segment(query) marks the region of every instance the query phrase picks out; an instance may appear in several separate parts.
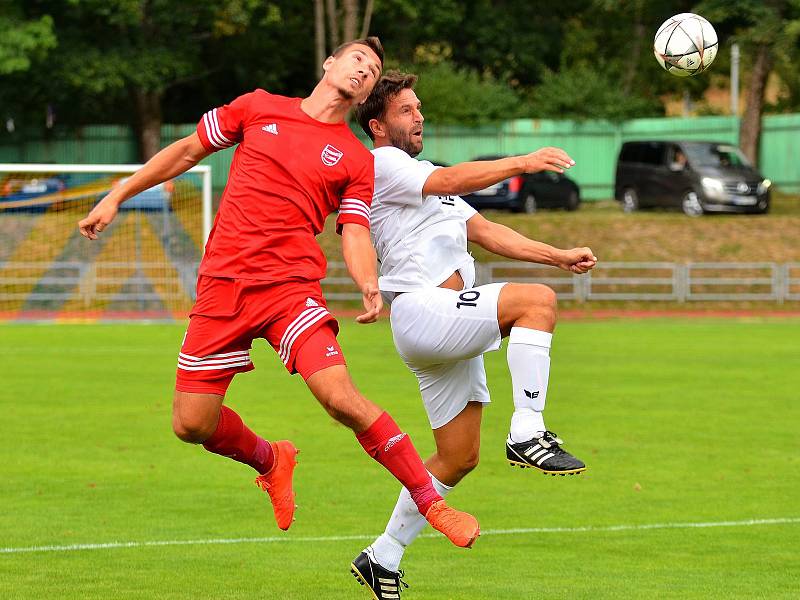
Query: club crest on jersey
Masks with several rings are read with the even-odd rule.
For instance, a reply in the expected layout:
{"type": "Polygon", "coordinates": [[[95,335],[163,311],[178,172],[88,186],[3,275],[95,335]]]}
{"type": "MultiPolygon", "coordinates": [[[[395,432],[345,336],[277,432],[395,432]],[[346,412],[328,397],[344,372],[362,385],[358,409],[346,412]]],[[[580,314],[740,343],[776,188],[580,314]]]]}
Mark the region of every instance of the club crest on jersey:
{"type": "Polygon", "coordinates": [[[323,163],[327,166],[332,166],[336,165],[343,156],[343,152],[328,144],[323,150],[321,154],[321,158],[323,163]]]}

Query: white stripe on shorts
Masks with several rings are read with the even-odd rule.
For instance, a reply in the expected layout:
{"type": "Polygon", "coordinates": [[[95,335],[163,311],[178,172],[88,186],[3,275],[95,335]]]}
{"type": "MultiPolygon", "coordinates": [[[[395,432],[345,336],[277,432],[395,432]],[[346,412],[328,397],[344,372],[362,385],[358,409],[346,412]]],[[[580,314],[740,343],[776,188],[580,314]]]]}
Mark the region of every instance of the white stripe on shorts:
{"type": "Polygon", "coordinates": [[[249,365],[251,362],[249,358],[238,362],[230,363],[223,365],[217,365],[189,366],[179,363],[178,368],[182,370],[189,371],[218,370],[222,370],[249,365]]]}
{"type": "Polygon", "coordinates": [[[323,307],[317,307],[305,311],[289,325],[281,341],[281,349],[280,356],[285,365],[287,364],[291,353],[292,345],[301,334],[310,327],[330,314],[328,310],[323,307]]]}
{"type": "Polygon", "coordinates": [[[198,357],[179,352],[178,363],[178,368],[184,370],[190,371],[207,370],[220,370],[249,365],[251,362],[249,350],[224,353],[214,354],[204,357],[198,357]]]}

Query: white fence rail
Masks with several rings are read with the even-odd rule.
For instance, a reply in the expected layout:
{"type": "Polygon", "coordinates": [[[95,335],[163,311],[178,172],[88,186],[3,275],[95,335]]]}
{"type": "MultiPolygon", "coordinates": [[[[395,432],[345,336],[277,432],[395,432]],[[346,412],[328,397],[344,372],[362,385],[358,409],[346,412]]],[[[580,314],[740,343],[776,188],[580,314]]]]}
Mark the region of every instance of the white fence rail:
{"type": "Polygon", "coordinates": [[[597,267],[585,275],[575,275],[550,267],[514,262],[493,262],[480,265],[478,271],[479,282],[505,281],[547,284],[562,298],[583,302],[596,300],[615,301],[667,301],[682,302],[705,301],[771,301],[779,303],[800,300],[800,263],[774,263],[770,262],[736,263],[600,262],[597,267]]]}
{"type": "MultiPolygon", "coordinates": [[[[800,300],[800,263],[773,263],[769,262],[735,263],[605,262],[586,275],[571,274],[555,268],[518,262],[476,263],[478,284],[503,281],[547,284],[553,288],[561,299],[581,302],[596,301],[766,301],[780,303],[800,300]]],[[[77,300],[86,306],[96,302],[193,301],[198,265],[194,262],[162,264],[148,263],[97,263],[67,262],[37,263],[0,262],[0,303],[56,304],[77,300]]],[[[348,275],[344,262],[331,262],[322,284],[328,300],[357,300],[361,297],[348,275]]]]}

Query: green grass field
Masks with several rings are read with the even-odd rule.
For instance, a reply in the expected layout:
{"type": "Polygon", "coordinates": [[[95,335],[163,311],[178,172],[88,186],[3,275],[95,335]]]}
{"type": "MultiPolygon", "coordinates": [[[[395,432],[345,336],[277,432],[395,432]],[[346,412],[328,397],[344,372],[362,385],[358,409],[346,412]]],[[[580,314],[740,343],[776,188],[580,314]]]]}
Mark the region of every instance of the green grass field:
{"type": "MultiPolygon", "coordinates": [[[[582,477],[551,478],[507,466],[502,449],[511,408],[509,379],[503,351],[488,356],[487,366],[494,403],[485,411],[482,463],[451,496],[452,504],[478,515],[484,534],[471,551],[456,549],[440,536],[423,537],[408,551],[404,565],[410,586],[403,599],[654,598],[796,598],[800,587],[800,402],[800,320],[674,320],[563,322],[556,333],[547,422],[590,467],[582,477]]],[[[349,431],[331,421],[315,403],[299,378],[287,376],[275,355],[259,342],[253,354],[258,370],[236,378],[227,400],[255,430],[271,438],[289,437],[302,449],[296,483],[300,508],[290,533],[275,528],[267,498],[253,484],[250,469],[179,442],[170,431],[170,408],[175,358],[183,327],[160,325],[0,325],[2,460],[0,483],[0,598],[163,598],[356,599],[369,597],[348,572],[349,562],[383,527],[400,486],[365,456],[349,431]],[[68,550],[65,545],[127,543],[132,546],[68,550]]],[[[372,327],[344,324],[341,338],[359,388],[390,410],[425,456],[432,450],[432,440],[413,378],[395,355],[386,321],[372,327]]]]}

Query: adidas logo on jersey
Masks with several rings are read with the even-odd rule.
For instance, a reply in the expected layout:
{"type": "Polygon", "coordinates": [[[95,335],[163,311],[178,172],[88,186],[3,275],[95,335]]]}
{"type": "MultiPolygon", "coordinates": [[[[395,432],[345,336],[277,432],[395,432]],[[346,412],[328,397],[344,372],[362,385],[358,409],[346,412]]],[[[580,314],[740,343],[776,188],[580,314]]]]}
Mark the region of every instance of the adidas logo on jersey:
{"type": "Polygon", "coordinates": [[[306,307],[318,307],[319,305],[316,301],[309,297],[308,299],[307,297],[306,304],[305,302],[306,307]]]}
{"type": "Polygon", "coordinates": [[[274,135],[278,135],[278,131],[277,124],[275,123],[271,123],[262,127],[262,130],[268,133],[270,133],[274,135]]]}

